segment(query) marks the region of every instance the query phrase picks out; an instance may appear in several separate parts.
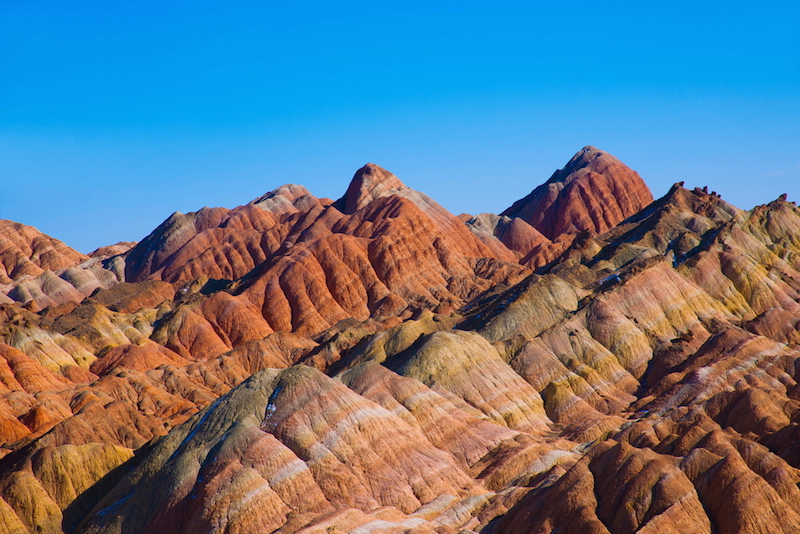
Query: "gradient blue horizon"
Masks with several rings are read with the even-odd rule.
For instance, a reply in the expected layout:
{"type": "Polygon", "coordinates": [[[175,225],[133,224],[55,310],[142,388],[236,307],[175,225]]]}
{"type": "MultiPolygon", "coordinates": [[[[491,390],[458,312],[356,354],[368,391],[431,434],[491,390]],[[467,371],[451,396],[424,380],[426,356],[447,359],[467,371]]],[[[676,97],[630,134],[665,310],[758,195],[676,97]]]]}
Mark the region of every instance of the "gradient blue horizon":
{"type": "Polygon", "coordinates": [[[759,7],[742,2],[667,3],[563,1],[559,2],[409,2],[386,8],[373,2],[295,3],[140,2],[129,4],[0,1],[0,217],[34,226],[83,252],[120,241],[140,240],[175,211],[195,211],[204,206],[235,207],[285,183],[300,183],[319,197],[339,198],[356,169],[371,161],[395,173],[407,185],[426,193],[454,213],[499,212],[543,182],[586,144],[606,150],[640,173],[658,198],[677,180],[690,187],[707,185],[744,210],[786,194],[800,202],[800,46],[797,34],[800,5],[780,1],[759,7]]]}

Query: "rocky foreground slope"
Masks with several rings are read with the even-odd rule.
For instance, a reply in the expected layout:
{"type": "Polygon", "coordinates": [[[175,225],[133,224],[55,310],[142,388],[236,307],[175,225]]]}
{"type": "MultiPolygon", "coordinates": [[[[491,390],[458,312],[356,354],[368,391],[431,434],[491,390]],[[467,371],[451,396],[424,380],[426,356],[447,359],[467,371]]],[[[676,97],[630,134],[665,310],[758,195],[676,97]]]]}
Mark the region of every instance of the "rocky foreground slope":
{"type": "Polygon", "coordinates": [[[784,198],[746,212],[703,190],[677,184],[656,202],[639,176],[610,155],[588,146],[545,183],[500,214],[454,215],[375,164],[359,169],[342,199],[319,199],[300,186],[283,186],[244,206],[173,215],[138,244],[118,244],[85,256],[23,224],[4,222],[0,236],[2,300],[0,311],[0,533],[321,532],[614,532],[800,532],[800,386],[800,210],[784,198]]]}

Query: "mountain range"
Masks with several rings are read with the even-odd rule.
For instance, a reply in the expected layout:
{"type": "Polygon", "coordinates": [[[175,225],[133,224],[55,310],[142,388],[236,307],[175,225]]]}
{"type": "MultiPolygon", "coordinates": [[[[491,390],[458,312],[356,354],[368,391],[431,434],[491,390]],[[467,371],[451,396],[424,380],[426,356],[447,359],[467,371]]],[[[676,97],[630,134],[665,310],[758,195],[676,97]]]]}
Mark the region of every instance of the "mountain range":
{"type": "Polygon", "coordinates": [[[784,197],[746,212],[727,203],[715,192],[678,183],[656,201],[641,177],[613,156],[590,146],[579,151],[564,167],[500,214],[455,215],[376,164],[358,170],[340,199],[317,198],[300,185],[284,185],[242,206],[175,213],[138,243],[117,243],[85,255],[27,225],[0,220],[0,533],[397,533],[800,533],[800,210],[784,197]]]}

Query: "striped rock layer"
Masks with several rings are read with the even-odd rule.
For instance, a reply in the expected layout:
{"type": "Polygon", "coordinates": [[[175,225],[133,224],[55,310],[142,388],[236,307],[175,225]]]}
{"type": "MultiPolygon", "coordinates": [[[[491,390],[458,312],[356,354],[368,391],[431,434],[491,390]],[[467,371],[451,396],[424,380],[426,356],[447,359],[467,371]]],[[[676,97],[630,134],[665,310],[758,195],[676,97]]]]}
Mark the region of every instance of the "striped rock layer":
{"type": "Polygon", "coordinates": [[[588,146],[544,184],[500,215],[454,216],[377,165],[361,168],[340,200],[317,199],[300,186],[284,186],[242,207],[173,215],[139,244],[110,247],[86,257],[23,225],[9,224],[3,231],[6,294],[0,312],[0,532],[138,533],[525,532],[798,532],[800,528],[800,386],[800,210],[784,198],[745,212],[702,190],[676,186],[654,203],[640,178],[610,155],[588,146]]]}

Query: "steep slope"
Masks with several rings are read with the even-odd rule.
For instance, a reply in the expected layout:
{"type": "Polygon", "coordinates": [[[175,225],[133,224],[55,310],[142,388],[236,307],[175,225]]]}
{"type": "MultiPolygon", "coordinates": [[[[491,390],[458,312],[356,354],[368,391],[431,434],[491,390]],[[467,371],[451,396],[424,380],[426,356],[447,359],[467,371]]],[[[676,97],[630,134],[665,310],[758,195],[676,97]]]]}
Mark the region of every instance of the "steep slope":
{"type": "Polygon", "coordinates": [[[110,288],[121,280],[120,262],[113,258],[123,247],[96,253],[91,258],[72,249],[60,241],[44,234],[32,227],[6,220],[0,220],[0,303],[18,302],[38,311],[49,306],[55,306],[68,302],[79,302],[99,288],[110,288]]]}
{"type": "Polygon", "coordinates": [[[653,200],[651,192],[636,172],[630,169],[613,156],[588,145],[573,156],[565,167],[556,171],[547,182],[537,187],[529,194],[498,215],[482,214],[472,218],[466,217],[462,219],[478,237],[493,249],[506,248],[519,253],[521,263],[541,267],[558,257],[580,233],[596,234],[606,232],[620,222],[644,208],[653,200]]]}
{"type": "MultiPolygon", "coordinates": [[[[271,331],[292,331],[306,334],[319,332],[350,316],[362,321],[372,317],[407,315],[420,309],[452,310],[496,283],[513,283],[529,272],[515,262],[516,256],[506,249],[491,251],[456,218],[427,196],[406,187],[393,174],[371,163],[356,173],[345,195],[335,203],[314,197],[300,186],[284,186],[244,206],[230,210],[213,208],[186,215],[174,214],[130,252],[126,262],[126,277],[130,281],[149,279],[182,283],[202,276],[224,281],[237,304],[239,318],[229,323],[260,325],[248,339],[262,337],[271,331]]],[[[238,335],[216,320],[216,306],[193,304],[192,312],[180,306],[160,329],[171,333],[158,336],[173,350],[193,352],[185,343],[168,340],[192,338],[202,359],[234,347],[238,335]],[[217,326],[198,331],[206,322],[217,326]]]]}
{"type": "Polygon", "coordinates": [[[636,172],[628,168],[615,157],[592,146],[586,146],[574,156],[565,167],[555,172],[547,182],[534,189],[530,194],[516,202],[501,214],[512,218],[517,217],[525,221],[547,238],[553,240],[563,233],[577,233],[583,230],[590,230],[599,234],[607,231],[626,218],[636,213],[652,202],[653,197],[646,185],[636,172]]]}
{"type": "Polygon", "coordinates": [[[59,241],[44,234],[32,227],[6,220],[0,220],[0,277],[0,283],[8,284],[26,275],[34,277],[39,275],[46,270],[54,271],[76,265],[89,258],[59,241]]]}
{"type": "Polygon", "coordinates": [[[317,199],[300,186],[284,186],[234,210],[215,208],[172,217],[127,254],[125,246],[97,252],[100,268],[130,277],[42,310],[8,301],[0,311],[0,532],[461,532],[797,532],[800,521],[800,450],[797,446],[800,390],[800,210],[784,198],[745,213],[701,189],[688,190],[677,183],[665,196],[634,214],[632,205],[645,202],[638,176],[608,155],[588,147],[508,214],[457,218],[380,167],[370,164],[359,170],[341,200],[317,199]],[[519,262],[547,266],[534,273],[519,262]]]}
{"type": "Polygon", "coordinates": [[[513,368],[543,391],[547,412],[554,420],[567,424],[565,435],[584,441],[593,421],[609,421],[607,415],[622,414],[603,444],[594,447],[555,484],[536,487],[496,525],[500,532],[527,532],[552,526],[588,532],[763,532],[796,532],[798,523],[798,461],[790,446],[798,412],[795,396],[797,350],[757,334],[772,333],[781,341],[797,326],[792,316],[800,295],[795,261],[796,248],[787,237],[800,219],[798,208],[781,200],[745,213],[698,189],[690,192],[676,185],[668,195],[611,233],[574,245],[568,260],[552,268],[550,276],[563,277],[592,292],[578,302],[571,317],[534,322],[524,311],[540,299],[543,278],[518,295],[506,294],[482,311],[485,317],[473,325],[508,348],[513,368]],[[625,395],[608,387],[627,383],[629,406],[624,408],[625,395]],[[793,262],[789,264],[774,254],[774,249],[793,262]],[[769,321],[746,321],[767,314],[769,321]],[[783,226],[767,223],[780,217],[783,226]],[[743,324],[754,331],[748,333],[737,326],[743,324]],[[768,333],[760,325],[771,324],[768,333]]]}

